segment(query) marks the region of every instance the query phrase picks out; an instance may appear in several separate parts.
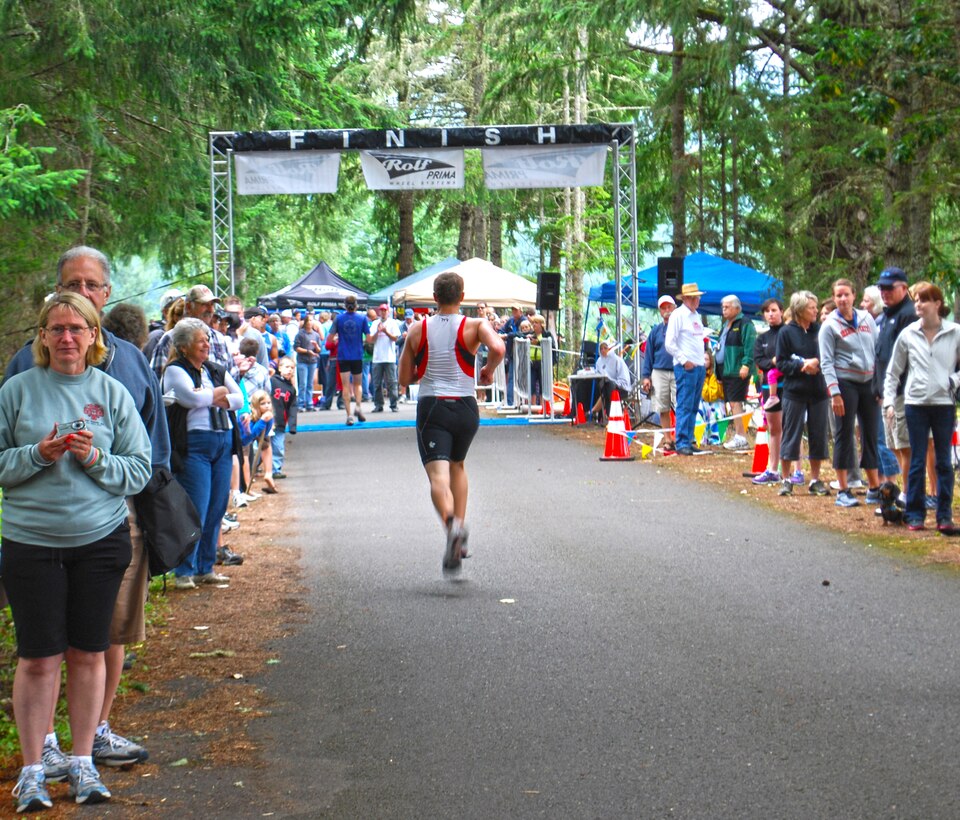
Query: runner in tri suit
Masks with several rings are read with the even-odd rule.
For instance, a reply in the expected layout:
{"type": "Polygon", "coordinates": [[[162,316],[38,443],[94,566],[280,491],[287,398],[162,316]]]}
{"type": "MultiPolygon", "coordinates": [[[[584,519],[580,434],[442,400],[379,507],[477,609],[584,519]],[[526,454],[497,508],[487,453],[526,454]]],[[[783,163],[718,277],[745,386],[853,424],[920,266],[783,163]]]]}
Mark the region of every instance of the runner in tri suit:
{"type": "Polygon", "coordinates": [[[445,528],[447,539],[442,568],[448,572],[458,571],[466,554],[467,529],[464,523],[467,503],[468,483],[464,462],[470,445],[479,426],[479,412],[476,400],[475,357],[480,344],[488,346],[489,354],[477,380],[480,385],[491,385],[494,372],[504,357],[504,343],[486,319],[463,317],[459,311],[463,296],[463,279],[455,272],[439,274],[434,283],[434,297],[439,309],[438,314],[410,326],[400,359],[399,378],[401,392],[412,382],[420,381],[417,411],[417,432],[420,455],[430,483],[431,498],[445,528]]]}

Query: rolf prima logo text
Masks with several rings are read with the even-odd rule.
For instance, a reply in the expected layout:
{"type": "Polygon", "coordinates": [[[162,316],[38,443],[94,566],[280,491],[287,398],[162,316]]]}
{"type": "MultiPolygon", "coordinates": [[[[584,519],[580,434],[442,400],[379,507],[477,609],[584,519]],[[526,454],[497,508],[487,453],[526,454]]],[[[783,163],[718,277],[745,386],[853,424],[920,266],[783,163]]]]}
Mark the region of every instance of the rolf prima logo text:
{"type": "Polygon", "coordinates": [[[387,173],[391,180],[417,173],[427,172],[427,178],[452,179],[457,175],[454,166],[431,157],[403,155],[374,152],[370,152],[370,156],[378,161],[387,173]]]}

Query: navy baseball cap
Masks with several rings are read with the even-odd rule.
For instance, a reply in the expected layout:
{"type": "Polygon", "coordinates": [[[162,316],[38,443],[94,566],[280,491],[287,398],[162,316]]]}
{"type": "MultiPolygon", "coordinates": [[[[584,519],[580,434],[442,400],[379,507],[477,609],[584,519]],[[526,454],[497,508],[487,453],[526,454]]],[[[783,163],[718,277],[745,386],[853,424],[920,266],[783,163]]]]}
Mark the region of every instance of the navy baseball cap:
{"type": "Polygon", "coordinates": [[[877,285],[881,287],[888,286],[892,286],[896,283],[908,284],[908,280],[904,271],[897,267],[891,267],[882,271],[878,279],[877,285]]]}

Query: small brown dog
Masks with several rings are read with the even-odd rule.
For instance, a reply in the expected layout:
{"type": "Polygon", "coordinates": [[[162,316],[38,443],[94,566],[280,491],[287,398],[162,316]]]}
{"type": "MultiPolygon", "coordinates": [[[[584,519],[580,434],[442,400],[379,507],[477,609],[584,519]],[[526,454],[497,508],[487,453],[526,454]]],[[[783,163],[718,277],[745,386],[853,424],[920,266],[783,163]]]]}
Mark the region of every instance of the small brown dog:
{"type": "Polygon", "coordinates": [[[880,499],[879,505],[884,524],[903,524],[903,511],[898,502],[900,493],[900,489],[898,485],[892,482],[887,481],[882,483],[879,488],[880,499]]]}

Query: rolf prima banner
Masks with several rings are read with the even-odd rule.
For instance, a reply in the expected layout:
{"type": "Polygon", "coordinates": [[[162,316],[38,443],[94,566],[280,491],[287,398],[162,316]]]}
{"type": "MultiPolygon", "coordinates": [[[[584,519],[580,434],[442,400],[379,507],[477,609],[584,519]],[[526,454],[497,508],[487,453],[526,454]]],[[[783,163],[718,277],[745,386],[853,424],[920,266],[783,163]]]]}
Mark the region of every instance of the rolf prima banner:
{"type": "Polygon", "coordinates": [[[432,149],[393,149],[360,151],[361,164],[368,189],[375,190],[420,189],[462,189],[464,185],[464,150],[455,148],[436,148],[432,149]]]}

